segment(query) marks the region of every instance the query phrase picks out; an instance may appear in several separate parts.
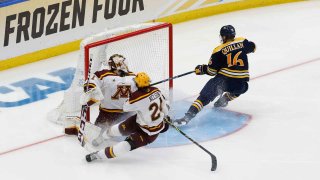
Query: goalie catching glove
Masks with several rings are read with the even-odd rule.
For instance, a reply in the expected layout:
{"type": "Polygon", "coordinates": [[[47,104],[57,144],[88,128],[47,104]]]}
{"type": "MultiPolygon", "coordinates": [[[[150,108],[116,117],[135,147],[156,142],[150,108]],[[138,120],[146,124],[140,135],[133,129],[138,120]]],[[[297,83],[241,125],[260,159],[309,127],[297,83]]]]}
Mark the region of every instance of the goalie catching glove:
{"type": "Polygon", "coordinates": [[[201,75],[206,74],[207,70],[207,65],[198,65],[197,67],[196,65],[195,71],[196,75],[201,75]]]}
{"type": "Polygon", "coordinates": [[[95,87],[97,88],[92,88],[88,91],[84,93],[80,96],[80,104],[82,105],[86,105],[86,104],[90,106],[91,105],[102,100],[103,98],[104,100],[104,97],[100,89],[101,88],[95,87]]]}

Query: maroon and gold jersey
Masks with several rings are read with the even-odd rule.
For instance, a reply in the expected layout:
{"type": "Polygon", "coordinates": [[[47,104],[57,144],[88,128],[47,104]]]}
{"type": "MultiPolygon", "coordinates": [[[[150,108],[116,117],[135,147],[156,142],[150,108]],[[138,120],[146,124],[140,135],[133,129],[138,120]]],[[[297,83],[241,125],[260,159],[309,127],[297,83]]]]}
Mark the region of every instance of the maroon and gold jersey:
{"type": "Polygon", "coordinates": [[[131,111],[135,111],[137,114],[136,122],[137,122],[142,130],[149,135],[154,135],[159,133],[164,127],[164,123],[163,121],[164,117],[168,115],[168,110],[166,102],[163,95],[158,88],[154,87],[150,87],[150,88],[133,92],[128,100],[123,107],[124,111],[130,112],[131,111]]]}
{"type": "Polygon", "coordinates": [[[122,77],[112,71],[108,70],[103,70],[101,71],[97,71],[94,75],[89,81],[89,88],[100,88],[101,91],[104,97],[104,99],[100,101],[100,110],[107,112],[123,112],[123,105],[125,102],[129,97],[130,93],[136,91],[137,89],[136,85],[133,79],[136,75],[132,73],[128,73],[127,76],[122,77]]]}

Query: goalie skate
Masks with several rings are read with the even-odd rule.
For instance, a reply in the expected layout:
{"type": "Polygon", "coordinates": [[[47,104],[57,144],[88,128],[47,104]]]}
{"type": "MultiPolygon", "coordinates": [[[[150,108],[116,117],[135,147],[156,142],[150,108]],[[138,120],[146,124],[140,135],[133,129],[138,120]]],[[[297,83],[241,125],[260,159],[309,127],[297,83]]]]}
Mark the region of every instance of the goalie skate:
{"type": "Polygon", "coordinates": [[[98,154],[98,152],[94,152],[92,153],[91,153],[87,155],[86,154],[86,158],[85,156],[87,162],[91,162],[97,160],[98,159],[102,159],[98,154]]]}
{"type": "Polygon", "coordinates": [[[108,130],[110,129],[106,128],[103,128],[100,133],[98,137],[92,140],[92,145],[96,147],[100,146],[105,140],[109,140],[110,138],[109,134],[108,136],[108,130]]]}

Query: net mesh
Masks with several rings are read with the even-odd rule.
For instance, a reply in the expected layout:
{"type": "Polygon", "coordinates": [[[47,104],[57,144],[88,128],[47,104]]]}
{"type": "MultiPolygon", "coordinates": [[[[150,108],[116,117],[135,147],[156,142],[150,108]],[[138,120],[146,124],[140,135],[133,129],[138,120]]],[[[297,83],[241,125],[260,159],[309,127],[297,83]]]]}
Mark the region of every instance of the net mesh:
{"type": "MultiPolygon", "coordinates": [[[[85,39],[81,42],[79,59],[73,82],[68,90],[65,92],[64,99],[60,106],[53,111],[48,115],[48,119],[55,122],[61,122],[67,116],[78,116],[81,108],[79,101],[79,97],[83,89],[84,82],[89,69],[88,64],[89,60],[92,59],[91,64],[90,75],[99,70],[108,68],[105,63],[112,54],[120,54],[126,57],[126,61],[128,64],[129,70],[135,73],[140,72],[144,72],[148,73],[152,80],[152,83],[168,78],[170,75],[170,57],[170,46],[169,29],[167,24],[159,23],[146,23],[144,24],[134,25],[110,30],[94,35],[85,39]],[[85,49],[88,49],[87,54],[85,49]]],[[[169,81],[157,85],[168,98],[169,96],[169,81]]]]}

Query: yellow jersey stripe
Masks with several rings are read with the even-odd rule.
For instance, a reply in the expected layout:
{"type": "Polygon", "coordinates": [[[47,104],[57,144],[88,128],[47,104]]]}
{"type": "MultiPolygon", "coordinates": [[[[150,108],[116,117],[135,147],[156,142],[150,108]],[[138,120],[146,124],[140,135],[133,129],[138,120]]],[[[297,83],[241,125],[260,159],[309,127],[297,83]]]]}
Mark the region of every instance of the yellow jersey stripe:
{"type": "Polygon", "coordinates": [[[135,99],[129,100],[129,103],[132,104],[135,102],[136,102],[146,97],[147,97],[155,92],[159,91],[160,90],[156,89],[150,92],[135,99]]]}
{"type": "Polygon", "coordinates": [[[224,69],[221,69],[219,72],[219,73],[223,73],[228,74],[234,76],[243,76],[248,75],[249,77],[249,72],[234,72],[228,71],[224,69]]]}
{"type": "Polygon", "coordinates": [[[221,74],[228,77],[235,78],[249,78],[249,75],[237,76],[224,73],[220,71],[219,74],[221,74]]]}
{"type": "Polygon", "coordinates": [[[216,75],[217,71],[218,70],[213,69],[209,67],[208,67],[207,71],[209,75],[213,75],[212,76],[216,75]]]}
{"type": "Polygon", "coordinates": [[[238,72],[243,73],[250,72],[247,70],[233,70],[226,68],[222,68],[222,70],[233,72],[238,72]]]}
{"type": "Polygon", "coordinates": [[[216,72],[218,71],[212,68],[208,67],[209,70],[215,72],[216,72]]]}
{"type": "Polygon", "coordinates": [[[112,72],[108,72],[103,74],[99,77],[100,81],[103,77],[110,75],[116,75],[116,74],[112,72]]]}
{"type": "Polygon", "coordinates": [[[90,101],[92,101],[96,103],[100,101],[92,98],[90,98],[90,101]]]}
{"type": "Polygon", "coordinates": [[[99,109],[105,112],[109,112],[114,113],[116,112],[117,113],[121,113],[124,111],[121,109],[108,109],[99,107],[101,108],[99,109]]]}
{"type": "Polygon", "coordinates": [[[223,43],[225,44],[222,44],[214,49],[213,53],[215,53],[219,51],[223,48],[231,44],[244,41],[246,39],[242,37],[237,37],[239,38],[235,38],[234,41],[223,43]]]}
{"type": "Polygon", "coordinates": [[[94,88],[96,87],[96,85],[92,83],[89,83],[88,86],[86,82],[83,86],[86,87],[86,86],[94,88]]]}
{"type": "Polygon", "coordinates": [[[145,125],[141,125],[139,126],[147,130],[152,131],[159,130],[163,127],[163,123],[162,121],[159,125],[155,126],[149,127],[145,125]]]}

